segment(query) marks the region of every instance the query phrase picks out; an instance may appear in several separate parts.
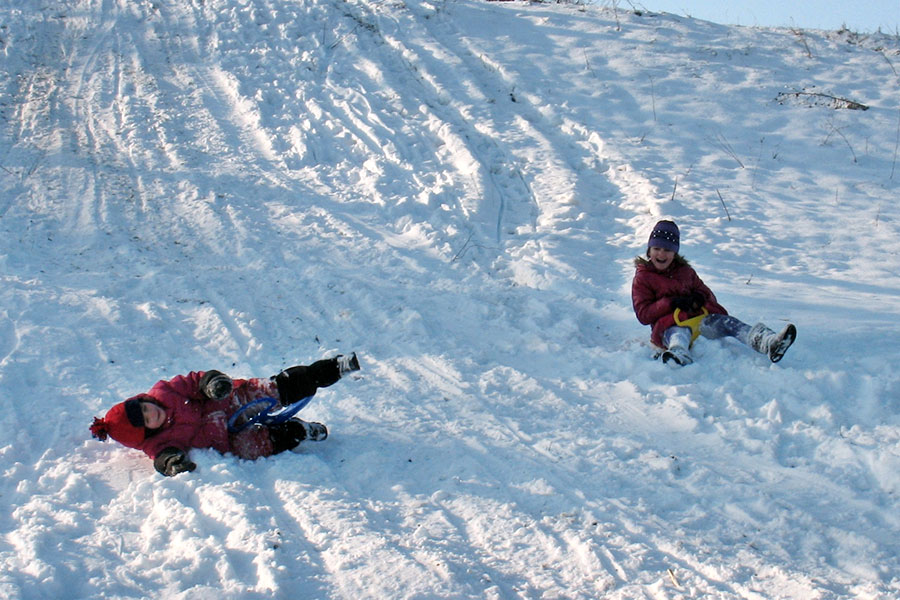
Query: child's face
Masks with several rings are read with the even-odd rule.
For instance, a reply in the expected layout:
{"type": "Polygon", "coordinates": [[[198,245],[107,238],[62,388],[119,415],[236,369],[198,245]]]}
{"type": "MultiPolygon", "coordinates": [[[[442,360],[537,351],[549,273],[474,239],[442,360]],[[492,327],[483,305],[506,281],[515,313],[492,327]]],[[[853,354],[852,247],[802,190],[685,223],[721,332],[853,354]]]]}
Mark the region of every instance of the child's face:
{"type": "Polygon", "coordinates": [[[156,429],[162,426],[166,419],[166,413],[161,407],[151,402],[141,401],[141,410],[143,415],[145,427],[151,429],[156,429]]]}
{"type": "Polygon", "coordinates": [[[669,267],[673,261],[676,253],[674,251],[658,247],[649,247],[649,257],[651,262],[658,271],[663,271],[669,267]]]}

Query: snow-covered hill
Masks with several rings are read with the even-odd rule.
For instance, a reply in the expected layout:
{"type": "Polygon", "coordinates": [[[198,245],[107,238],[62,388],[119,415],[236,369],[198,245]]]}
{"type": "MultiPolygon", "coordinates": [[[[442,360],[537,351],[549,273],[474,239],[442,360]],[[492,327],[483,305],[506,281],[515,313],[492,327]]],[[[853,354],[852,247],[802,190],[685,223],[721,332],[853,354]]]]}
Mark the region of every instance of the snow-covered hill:
{"type": "Polygon", "coordinates": [[[0,425],[0,596],[11,599],[710,598],[897,598],[900,594],[900,380],[896,368],[900,330],[900,41],[895,37],[731,27],[662,14],[562,4],[348,0],[3,0],[0,4],[0,425]],[[272,375],[284,367],[351,350],[359,352],[364,370],[319,394],[302,415],[329,424],[329,440],[255,463],[195,450],[196,472],[163,479],[141,453],[91,439],[87,425],[116,402],[182,372],[218,368],[239,377],[272,375]],[[698,341],[695,364],[676,371],[650,359],[649,330],[636,322],[629,303],[633,263],[658,218],[673,218],[682,226],[682,250],[728,310],[748,322],[797,323],[799,340],[777,366],[734,342],[698,341]]]}

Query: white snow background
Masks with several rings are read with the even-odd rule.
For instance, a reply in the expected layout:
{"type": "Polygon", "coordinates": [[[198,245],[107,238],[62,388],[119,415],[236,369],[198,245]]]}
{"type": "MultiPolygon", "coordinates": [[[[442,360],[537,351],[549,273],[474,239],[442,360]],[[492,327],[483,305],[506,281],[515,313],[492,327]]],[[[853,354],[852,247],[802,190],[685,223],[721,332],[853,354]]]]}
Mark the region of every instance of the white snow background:
{"type": "Polygon", "coordinates": [[[644,598],[900,598],[900,278],[900,42],[896,36],[729,26],[612,6],[409,0],[3,0],[0,10],[0,267],[0,596],[7,599],[644,598]],[[217,367],[236,377],[270,376],[286,366],[357,350],[363,369],[319,393],[300,416],[329,425],[329,440],[256,462],[195,450],[196,472],[164,479],[141,452],[91,439],[87,426],[116,402],[178,374],[217,367]],[[649,329],[637,323],[629,303],[633,261],[660,217],[681,224],[683,252],[731,313],[750,323],[797,324],[799,339],[779,365],[731,340],[698,340],[694,364],[677,371],[650,359],[649,329]]]}

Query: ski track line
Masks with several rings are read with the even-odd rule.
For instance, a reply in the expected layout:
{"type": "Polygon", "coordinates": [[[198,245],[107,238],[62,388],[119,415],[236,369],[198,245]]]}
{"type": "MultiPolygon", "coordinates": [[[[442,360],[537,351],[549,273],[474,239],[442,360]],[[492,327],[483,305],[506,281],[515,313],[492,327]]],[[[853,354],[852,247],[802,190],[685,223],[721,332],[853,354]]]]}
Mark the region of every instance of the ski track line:
{"type": "MultiPolygon", "coordinates": [[[[4,309],[0,311],[0,367],[5,367],[13,354],[19,346],[21,340],[17,331],[15,323],[9,316],[8,310],[4,309]]],[[[4,283],[4,287],[7,287],[8,283],[4,283]]],[[[4,277],[1,279],[5,280],[8,278],[4,277]]]]}
{"type": "MultiPolygon", "coordinates": [[[[276,572],[277,584],[273,590],[303,588],[305,594],[311,597],[327,597],[328,584],[318,575],[326,569],[321,554],[321,549],[307,539],[306,533],[296,518],[287,507],[298,501],[291,489],[295,482],[282,479],[280,468],[268,468],[264,480],[269,485],[261,489],[265,504],[273,513],[270,522],[274,528],[272,544],[271,561],[276,572]]],[[[255,496],[251,502],[258,504],[255,496]]]]}
{"type": "Polygon", "coordinates": [[[390,569],[398,574],[408,574],[410,570],[422,573],[408,557],[407,549],[393,540],[392,526],[384,522],[374,505],[365,506],[353,501],[335,485],[329,469],[322,470],[321,463],[314,473],[306,473],[315,480],[309,485],[315,489],[307,491],[301,483],[287,481],[283,493],[288,495],[282,499],[286,511],[296,523],[303,536],[321,553],[321,564],[339,590],[342,598],[370,597],[373,593],[388,594],[396,586],[404,588],[406,594],[417,588],[424,590],[437,587],[421,581],[409,581],[385,584],[373,581],[367,583],[366,562],[373,560],[383,568],[390,569]],[[380,585],[381,589],[371,589],[374,584],[380,585]],[[360,552],[366,555],[365,562],[360,552]],[[333,535],[339,531],[341,535],[333,535]]]}
{"type": "MultiPolygon", "coordinates": [[[[451,47],[425,24],[425,30],[429,35],[430,49],[423,46],[416,51],[407,47],[407,51],[414,54],[417,71],[429,74],[429,85],[433,81],[452,81],[452,78],[440,77],[450,62],[458,68],[462,66],[469,75],[468,79],[460,82],[459,88],[469,99],[464,114],[461,110],[454,119],[461,128],[466,127],[469,131],[465,136],[483,168],[499,203],[496,220],[495,236],[498,243],[518,232],[517,223],[524,224],[531,233],[537,231],[541,204],[522,172],[519,161],[506,147],[508,141],[501,145],[496,129],[492,131],[481,130],[469,125],[470,122],[483,123],[496,121],[495,115],[491,115],[486,119],[474,119],[470,117],[484,111],[482,107],[491,105],[498,93],[498,87],[487,77],[488,65],[471,62],[467,54],[451,47]],[[529,206],[527,219],[513,214],[514,208],[523,203],[529,206]],[[420,65],[428,65],[424,70],[420,65]]],[[[528,134],[522,131],[512,134],[515,128],[508,126],[498,128],[504,131],[504,138],[514,138],[528,134]]],[[[412,13],[423,24],[430,23],[429,19],[412,13]]],[[[532,147],[540,147],[538,141],[531,137],[532,147]]],[[[453,94],[458,101],[462,94],[453,94]]],[[[393,44],[400,45],[399,40],[393,40],[393,44]]],[[[507,100],[500,96],[499,102],[507,100]]]]}
{"type": "MultiPolygon", "coordinates": [[[[522,142],[516,144],[523,151],[533,152],[537,147],[536,159],[517,157],[517,163],[542,162],[547,157],[562,157],[563,164],[555,168],[569,172],[565,179],[583,175],[583,164],[588,159],[593,159],[592,170],[599,174],[601,185],[592,188],[592,193],[603,195],[599,188],[607,187],[621,192],[620,186],[606,175],[615,163],[621,169],[628,170],[628,166],[608,153],[611,146],[609,142],[600,139],[598,133],[564,113],[562,109],[550,107],[538,92],[521,88],[517,77],[504,71],[502,65],[477,46],[476,38],[454,29],[442,36],[437,32],[451,25],[443,17],[424,20],[435,39],[451,54],[481,81],[480,86],[484,95],[489,96],[499,90],[517,90],[514,102],[519,106],[516,120],[501,127],[504,137],[521,138],[522,142]],[[506,134],[511,130],[519,131],[519,136],[506,134]]],[[[555,196],[569,196],[575,192],[568,190],[562,194],[556,185],[541,185],[546,192],[537,195],[536,203],[540,209],[544,203],[550,206],[541,210],[542,214],[552,215],[560,202],[551,199],[555,196]]],[[[558,223],[551,219],[544,224],[552,231],[558,223]]],[[[489,5],[478,9],[492,10],[489,5]]]]}
{"type": "Polygon", "coordinates": [[[157,80],[155,61],[147,60],[153,53],[141,41],[131,37],[123,47],[122,36],[131,31],[130,12],[109,8],[103,11],[100,27],[87,33],[73,32],[74,37],[92,39],[88,53],[80,59],[73,49],[70,68],[74,91],[71,95],[72,122],[82,124],[75,132],[76,155],[85,156],[90,166],[90,176],[74,185],[84,188],[84,192],[75,196],[82,198],[78,215],[73,220],[80,231],[108,229],[107,233],[113,234],[114,224],[121,221],[113,212],[120,209],[127,222],[133,219],[128,213],[131,204],[139,206],[147,201],[147,191],[139,174],[139,164],[153,155],[153,149],[137,147],[129,142],[135,132],[145,128],[155,132],[166,164],[179,163],[177,156],[168,151],[176,145],[167,141],[164,125],[171,118],[160,108],[164,103],[157,80]],[[139,114],[136,109],[143,109],[147,114],[139,114]],[[101,62],[106,66],[102,71],[98,67],[101,62]]]}
{"type": "MultiPolygon", "coordinates": [[[[529,227],[530,231],[555,230],[563,220],[569,220],[577,204],[571,204],[574,197],[618,197],[621,193],[627,199],[617,204],[600,205],[600,213],[591,212],[594,229],[609,239],[633,236],[632,219],[619,217],[624,209],[638,215],[646,212],[645,199],[656,195],[647,193],[648,183],[626,164],[609,153],[609,145],[599,140],[598,135],[546,103],[534,93],[524,90],[516,93],[517,118],[499,125],[492,135],[485,136],[493,150],[487,153],[475,151],[479,161],[494,183],[492,188],[498,190],[501,206],[497,220],[497,239],[507,239],[507,244],[515,243],[511,237],[502,238],[504,220],[510,209],[512,197],[529,197],[534,208],[529,227]],[[520,181],[524,191],[510,195],[501,191],[505,187],[498,182],[497,165],[504,165],[510,176],[520,181]],[[578,192],[567,183],[561,191],[558,181],[581,181],[587,190],[578,192]],[[541,163],[545,168],[534,171],[526,178],[520,165],[541,163]],[[628,198],[634,196],[632,189],[637,190],[641,202],[630,208],[628,198]],[[543,157],[562,157],[558,163],[549,166],[543,157]],[[623,223],[621,231],[609,231],[609,223],[623,223]],[[587,171],[584,163],[593,164],[587,171]]],[[[494,61],[476,47],[474,39],[456,30],[444,31],[447,21],[439,14],[432,18],[428,15],[416,15],[446,57],[437,56],[434,49],[406,50],[406,54],[413,53],[417,60],[405,59],[406,64],[414,64],[420,81],[430,69],[439,74],[450,58],[472,75],[467,84],[460,86],[470,98],[468,111],[478,115],[479,106],[494,106],[485,99],[495,97],[498,103],[511,101],[497,93],[501,89],[516,89],[516,82],[494,61]],[[479,90],[479,98],[473,97],[472,89],[479,90]]],[[[477,122],[498,122],[490,116],[477,122]]],[[[469,133],[468,140],[478,139],[469,133]]]]}
{"type": "MultiPolygon", "coordinates": [[[[446,100],[446,91],[435,82],[440,81],[431,72],[439,69],[440,59],[436,57],[432,60],[425,59],[431,54],[422,49],[415,49],[408,46],[400,39],[387,33],[383,23],[386,17],[396,30],[401,27],[398,18],[391,15],[384,17],[376,5],[361,2],[356,5],[366,16],[353,16],[360,23],[373,23],[369,28],[394,54],[394,58],[421,87],[428,97],[427,110],[434,114],[438,123],[450,125],[430,128],[447,134],[453,132],[448,145],[452,148],[464,148],[466,152],[451,163],[458,165],[470,164],[470,155],[480,165],[479,174],[482,181],[475,193],[483,198],[493,198],[498,205],[494,217],[490,220],[494,223],[493,242],[498,244],[505,238],[502,225],[506,220],[513,200],[506,190],[508,186],[499,182],[495,175],[500,165],[508,165],[512,162],[502,149],[490,136],[474,127],[473,122],[446,100]]],[[[472,81],[462,81],[455,88],[460,95],[453,104],[467,104],[467,110],[477,112],[476,106],[483,102],[482,98],[465,101],[478,86],[472,81]]],[[[527,191],[514,193],[519,197],[531,195],[527,191]]],[[[411,26],[419,27],[414,20],[411,26]]],[[[463,172],[463,179],[467,179],[467,174],[463,172]]],[[[414,36],[403,36],[408,39],[414,36]]]]}
{"type": "MultiPolygon", "coordinates": [[[[597,552],[589,549],[590,541],[582,537],[567,540],[552,529],[547,529],[540,523],[532,522],[529,529],[539,532],[540,544],[547,556],[564,556],[569,557],[553,571],[579,565],[603,565],[603,561],[597,552]],[[562,548],[574,548],[582,553],[573,550],[564,552],[562,548]]],[[[591,510],[596,504],[566,490],[580,489],[575,480],[582,478],[580,474],[566,471],[553,471],[545,469],[540,456],[550,456],[533,446],[535,453],[534,472],[541,472],[541,478],[546,479],[557,495],[556,504],[567,504],[572,507],[583,507],[579,510],[591,510]],[[559,497],[567,498],[560,503],[559,497]]],[[[509,437],[528,447],[532,447],[535,440],[540,438],[539,434],[522,432],[513,418],[497,418],[489,430],[499,428],[507,431],[509,437]]],[[[515,511],[519,519],[529,520],[528,515],[534,512],[527,507],[539,499],[524,490],[520,493],[507,492],[503,497],[515,511]]],[[[483,549],[481,553],[487,556],[496,555],[491,546],[478,541],[482,538],[486,540],[495,537],[489,533],[476,534],[471,523],[463,527],[467,517],[461,515],[453,519],[474,545],[483,549]]],[[[485,455],[480,466],[485,473],[495,474],[501,473],[506,469],[507,461],[502,455],[496,456],[485,455]]],[[[654,553],[662,551],[646,534],[643,539],[646,551],[654,553]]],[[[573,592],[580,579],[575,578],[559,584],[573,592]]],[[[477,415],[482,415],[485,411],[473,409],[473,416],[462,414],[458,417],[465,422],[477,415]]],[[[607,539],[600,544],[609,553],[614,550],[607,539]]],[[[555,510],[548,508],[542,511],[549,517],[559,515],[555,510]]],[[[622,581],[634,576],[637,572],[633,571],[618,578],[622,581]]],[[[452,511],[451,506],[446,502],[440,502],[445,511],[452,511]]],[[[583,598],[593,597],[590,591],[576,597],[583,598]]],[[[614,551],[627,555],[628,549],[619,548],[614,551]]],[[[502,575],[496,574],[490,580],[497,582],[502,575]]],[[[608,570],[608,576],[616,576],[616,570],[608,570]]],[[[500,476],[496,483],[499,487],[505,478],[500,476]]],[[[543,589],[541,585],[531,582],[538,589],[543,589]]],[[[622,523],[617,523],[614,528],[618,530],[622,523]]],[[[634,523],[628,527],[634,531],[634,523]]],[[[488,437],[495,437],[488,431],[488,437]]],[[[595,573],[592,578],[601,577],[595,573]]]]}
{"type": "Polygon", "coordinates": [[[205,8],[200,4],[196,8],[177,5],[167,6],[155,5],[164,23],[165,35],[159,36],[160,42],[175,60],[171,64],[186,65],[193,79],[200,84],[192,96],[197,95],[200,103],[198,109],[209,116],[216,129],[222,135],[221,148],[226,148],[233,156],[234,164],[240,168],[252,165],[254,174],[279,188],[291,189],[289,181],[284,175],[286,168],[275,152],[271,137],[262,125],[260,116],[251,100],[243,96],[240,90],[240,81],[214,60],[220,58],[216,53],[211,56],[201,55],[198,44],[199,29],[197,18],[191,12],[201,11],[205,8]]]}

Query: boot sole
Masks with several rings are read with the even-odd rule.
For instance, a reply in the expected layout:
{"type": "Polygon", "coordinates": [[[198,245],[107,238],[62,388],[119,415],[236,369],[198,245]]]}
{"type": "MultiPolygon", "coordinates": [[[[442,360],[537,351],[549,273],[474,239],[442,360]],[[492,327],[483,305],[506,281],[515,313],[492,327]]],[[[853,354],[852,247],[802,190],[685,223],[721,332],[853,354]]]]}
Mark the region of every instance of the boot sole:
{"type": "Polygon", "coordinates": [[[668,364],[673,363],[678,366],[685,366],[692,363],[693,361],[689,359],[684,360],[675,354],[669,351],[665,351],[662,355],[662,360],[664,364],[668,364]]]}
{"type": "Polygon", "coordinates": [[[769,352],[769,356],[772,363],[776,363],[780,361],[786,352],[795,341],[797,333],[796,328],[793,324],[789,324],[783,332],[781,339],[769,352]]]}
{"type": "Polygon", "coordinates": [[[328,429],[323,427],[322,429],[310,430],[308,435],[305,441],[315,442],[319,442],[324,441],[328,438],[328,429]]]}

